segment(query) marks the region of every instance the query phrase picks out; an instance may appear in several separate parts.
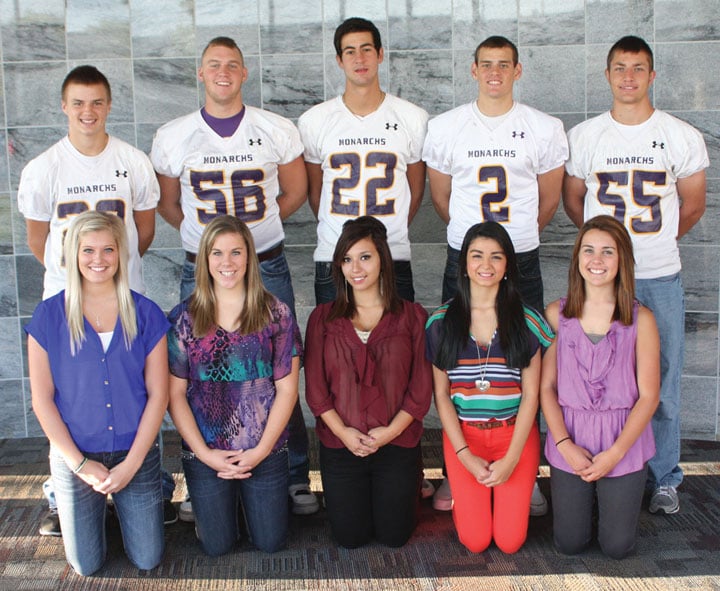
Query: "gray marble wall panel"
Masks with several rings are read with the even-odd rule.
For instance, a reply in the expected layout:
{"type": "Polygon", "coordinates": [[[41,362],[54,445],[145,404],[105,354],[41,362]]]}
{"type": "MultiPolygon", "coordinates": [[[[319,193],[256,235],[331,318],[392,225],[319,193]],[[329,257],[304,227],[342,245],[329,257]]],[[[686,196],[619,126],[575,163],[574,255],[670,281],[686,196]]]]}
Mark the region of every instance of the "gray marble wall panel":
{"type": "Polygon", "coordinates": [[[110,58],[131,58],[130,10],[128,0],[115,0],[111,2],[100,0],[67,0],[66,20],[67,24],[67,44],[68,58],[79,60],[110,58]]]}
{"type": "MultiPolygon", "coordinates": [[[[350,15],[373,19],[381,33],[386,56],[379,72],[383,88],[416,103],[434,115],[477,98],[477,84],[469,75],[475,47],[489,35],[504,35],[517,43],[524,72],[516,88],[516,98],[561,118],[566,129],[609,108],[612,98],[604,74],[607,51],[615,40],[626,33],[644,36],[656,53],[657,74],[652,93],[656,105],[691,123],[704,134],[710,154],[707,212],[680,244],[686,297],[686,360],[683,381],[683,435],[713,438],[718,436],[720,233],[720,80],[716,74],[720,67],[720,0],[511,0],[503,3],[480,0],[366,0],[309,0],[300,4],[279,0],[0,0],[0,278],[0,403],[5,411],[0,421],[0,437],[35,436],[42,433],[31,411],[22,327],[41,298],[43,269],[26,247],[25,221],[17,209],[15,192],[21,171],[27,162],[66,134],[66,119],[60,108],[60,83],[69,69],[84,62],[96,65],[110,78],[114,99],[107,129],[148,152],[158,125],[201,107],[204,91],[196,76],[200,55],[208,40],[219,35],[234,37],[243,51],[250,76],[242,91],[245,103],[269,109],[295,120],[309,107],[343,92],[344,77],[336,62],[332,40],[336,26],[350,15]]],[[[438,218],[426,189],[424,201],[410,229],[417,300],[429,309],[440,303],[441,278],[445,260],[445,226],[438,218]]],[[[299,321],[303,326],[314,305],[312,254],[316,243],[316,222],[306,204],[285,222],[287,252],[295,287],[299,321]]],[[[167,311],[177,303],[183,254],[178,232],[158,217],[155,240],[143,263],[150,295],[167,311]]],[[[541,235],[541,258],[547,303],[565,294],[570,251],[577,231],[561,208],[541,235]]],[[[440,425],[434,410],[425,422],[430,426],[440,425]]]]}

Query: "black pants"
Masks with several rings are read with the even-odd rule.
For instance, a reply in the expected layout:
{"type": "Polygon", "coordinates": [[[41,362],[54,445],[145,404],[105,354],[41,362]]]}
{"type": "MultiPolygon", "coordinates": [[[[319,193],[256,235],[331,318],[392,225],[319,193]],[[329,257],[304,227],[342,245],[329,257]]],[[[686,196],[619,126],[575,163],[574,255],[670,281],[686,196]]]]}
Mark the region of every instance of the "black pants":
{"type": "Polygon", "coordinates": [[[340,545],[349,548],[355,548],[367,544],[374,538],[377,542],[392,547],[400,547],[407,542],[416,526],[417,520],[420,485],[422,476],[420,444],[411,449],[386,444],[375,453],[363,458],[357,457],[345,448],[333,449],[320,444],[320,467],[327,512],[333,535],[340,545]]]}
{"type": "Polygon", "coordinates": [[[621,559],[635,551],[638,523],[647,472],[647,464],[642,470],[618,477],[602,478],[594,482],[585,482],[579,476],[551,467],[551,489],[553,512],[554,542],[562,554],[576,554],[587,548],[592,541],[592,523],[593,507],[596,495],[598,504],[598,540],[603,553],[612,558],[621,559]]]}

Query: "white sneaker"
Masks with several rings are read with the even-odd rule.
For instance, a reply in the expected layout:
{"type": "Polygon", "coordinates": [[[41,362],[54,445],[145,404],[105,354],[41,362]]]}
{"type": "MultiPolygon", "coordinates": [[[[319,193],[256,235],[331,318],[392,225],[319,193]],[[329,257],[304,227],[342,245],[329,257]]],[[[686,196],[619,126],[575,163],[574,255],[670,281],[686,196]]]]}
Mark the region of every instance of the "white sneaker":
{"type": "Polygon", "coordinates": [[[307,515],[315,513],[319,510],[319,503],[317,497],[310,489],[309,484],[294,484],[289,487],[288,493],[292,501],[292,512],[296,515],[307,515]]]}
{"type": "Polygon", "coordinates": [[[453,504],[452,494],[448,478],[444,478],[440,486],[438,487],[433,496],[433,509],[440,511],[448,511],[452,510],[453,504]]]}
{"type": "Polygon", "coordinates": [[[192,504],[190,500],[187,500],[180,503],[178,514],[180,520],[186,522],[194,522],[195,520],[192,504]]]}
{"type": "Polygon", "coordinates": [[[545,497],[541,491],[536,480],[533,488],[530,506],[530,516],[543,516],[547,514],[548,510],[548,503],[545,497]]]}
{"type": "Polygon", "coordinates": [[[421,498],[424,499],[431,497],[435,491],[434,485],[427,479],[423,478],[421,486],[421,498]]]}

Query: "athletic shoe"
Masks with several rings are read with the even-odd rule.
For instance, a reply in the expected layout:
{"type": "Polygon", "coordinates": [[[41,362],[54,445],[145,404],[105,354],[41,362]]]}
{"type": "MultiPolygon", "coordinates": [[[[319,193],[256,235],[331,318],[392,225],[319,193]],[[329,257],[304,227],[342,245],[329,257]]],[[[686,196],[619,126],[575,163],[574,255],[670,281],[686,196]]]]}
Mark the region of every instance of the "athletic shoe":
{"type": "Polygon", "coordinates": [[[671,486],[660,486],[653,492],[649,506],[649,512],[653,514],[663,512],[666,514],[673,514],[679,512],[679,498],[675,487],[671,486]]]}
{"type": "Polygon", "coordinates": [[[438,487],[433,496],[433,509],[440,511],[448,511],[452,510],[453,504],[452,494],[448,478],[444,478],[440,486],[438,487]]]}
{"type": "Polygon", "coordinates": [[[170,499],[163,499],[163,513],[164,525],[170,525],[176,523],[178,520],[178,513],[170,499]]]}
{"type": "Polygon", "coordinates": [[[50,509],[40,523],[39,530],[39,534],[43,536],[53,536],[58,537],[62,536],[58,514],[56,509],[50,509]]]}
{"type": "Polygon", "coordinates": [[[547,514],[548,510],[548,503],[545,497],[541,491],[536,480],[532,492],[530,507],[530,516],[543,516],[547,514]]]}
{"type": "Polygon", "coordinates": [[[179,507],[179,519],[184,522],[194,522],[195,520],[192,504],[190,500],[186,500],[181,503],[179,507]]]}
{"type": "Polygon", "coordinates": [[[288,493],[292,501],[292,512],[296,515],[307,515],[315,513],[319,510],[319,503],[317,497],[310,489],[309,484],[294,484],[289,487],[288,493]]]}
{"type": "Polygon", "coordinates": [[[423,478],[421,488],[421,498],[424,499],[431,497],[435,491],[434,485],[427,479],[423,478]]]}

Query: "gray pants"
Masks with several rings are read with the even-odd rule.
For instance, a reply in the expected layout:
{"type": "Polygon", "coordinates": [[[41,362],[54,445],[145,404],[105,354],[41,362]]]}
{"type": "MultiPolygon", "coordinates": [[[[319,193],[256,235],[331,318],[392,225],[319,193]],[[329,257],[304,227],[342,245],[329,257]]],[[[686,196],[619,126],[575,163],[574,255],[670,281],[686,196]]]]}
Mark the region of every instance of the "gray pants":
{"type": "Polygon", "coordinates": [[[551,488],[553,511],[554,542],[562,554],[576,554],[586,549],[592,543],[593,515],[593,508],[596,496],[598,504],[598,541],[604,554],[615,559],[621,559],[635,551],[638,522],[647,474],[647,464],[642,470],[618,477],[606,477],[594,482],[585,482],[579,476],[551,467],[551,488]]]}

